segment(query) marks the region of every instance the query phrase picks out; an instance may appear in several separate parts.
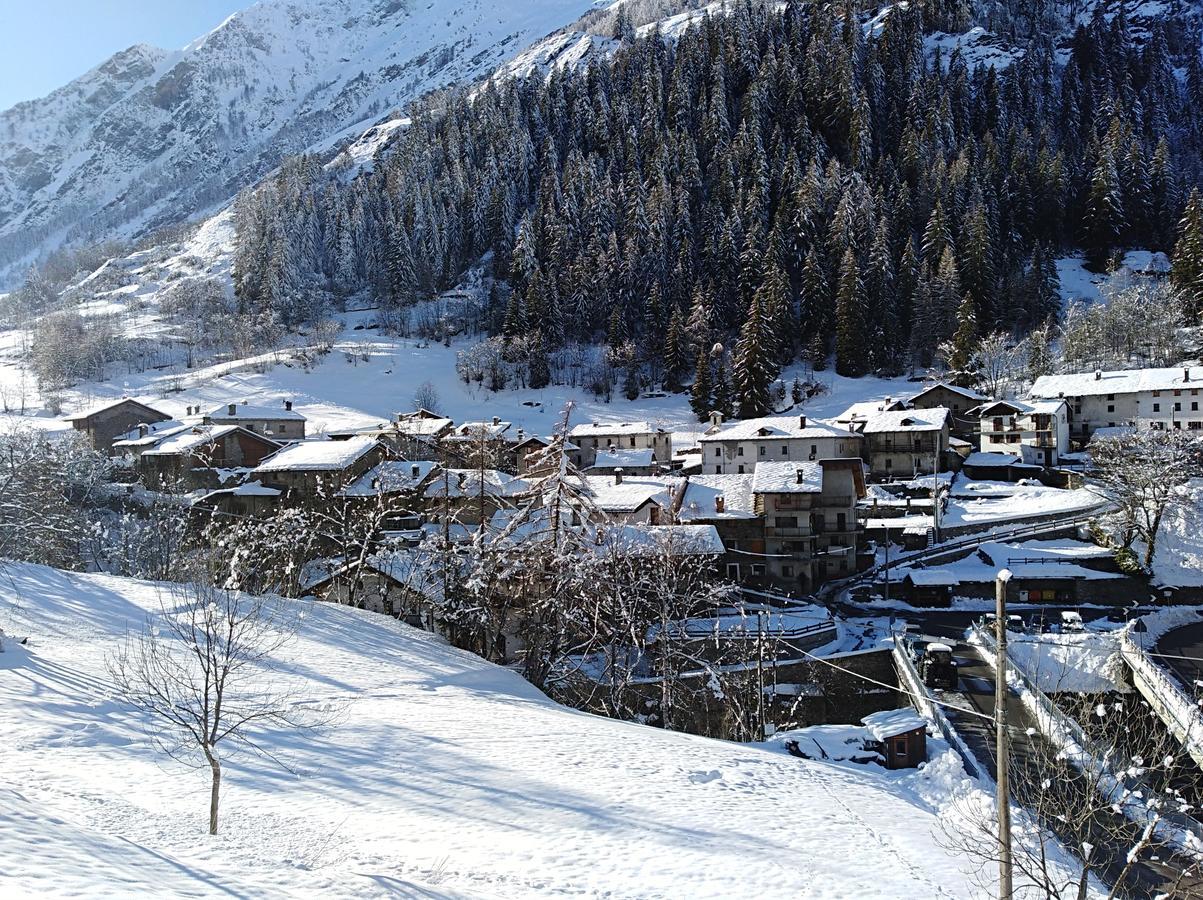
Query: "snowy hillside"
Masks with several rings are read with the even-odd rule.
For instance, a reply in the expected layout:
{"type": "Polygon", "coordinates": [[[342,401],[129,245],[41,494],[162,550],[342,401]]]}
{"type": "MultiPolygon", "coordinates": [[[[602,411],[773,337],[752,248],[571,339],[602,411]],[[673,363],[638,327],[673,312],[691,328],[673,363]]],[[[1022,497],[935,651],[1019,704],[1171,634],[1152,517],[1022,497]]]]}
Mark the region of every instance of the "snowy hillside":
{"type": "Polygon", "coordinates": [[[0,669],[0,895],[209,896],[234,890],[241,896],[318,896],[528,897],[559,895],[627,897],[980,897],[964,868],[970,864],[939,847],[937,813],[960,769],[948,750],[923,771],[888,775],[881,769],[804,761],[768,747],[734,745],[583,715],[553,704],[515,675],[384,617],[343,607],[311,607],[298,638],[283,654],[287,678],[315,701],[348,702],[338,722],[302,740],[280,734],[266,742],[297,774],[245,755],[226,763],[224,831],[216,838],[204,837],[207,779],[166,759],[154,749],[137,714],[114,701],[104,659],[159,601],[155,585],[16,565],[5,570],[0,595],[0,627],[29,640],[26,648],[6,641],[0,669]]]}
{"type": "Polygon", "coordinates": [[[478,0],[418,3],[414,0],[262,0],[181,50],[172,52],[145,46],[133,46],[43,99],[23,103],[0,114],[0,283],[37,253],[64,241],[133,234],[152,226],[174,222],[219,203],[275,166],[284,154],[331,146],[362,131],[385,114],[433,88],[478,77],[591,8],[591,0],[529,0],[501,5],[478,0]]]}

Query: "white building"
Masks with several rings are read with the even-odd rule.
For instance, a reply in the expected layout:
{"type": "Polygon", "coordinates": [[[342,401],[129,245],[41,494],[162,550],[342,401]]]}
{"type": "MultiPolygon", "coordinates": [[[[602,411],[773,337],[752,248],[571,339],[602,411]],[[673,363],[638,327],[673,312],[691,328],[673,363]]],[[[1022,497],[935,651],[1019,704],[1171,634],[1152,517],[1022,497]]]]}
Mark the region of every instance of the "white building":
{"type": "Polygon", "coordinates": [[[702,474],[730,474],[753,473],[760,462],[813,462],[824,459],[861,457],[862,436],[848,429],[819,420],[809,421],[806,416],[776,416],[744,420],[721,427],[698,440],[702,451],[702,474]]]}
{"type": "Polygon", "coordinates": [[[1068,403],[1061,399],[1024,401],[1014,400],[994,401],[979,407],[981,453],[1013,454],[1029,465],[1054,466],[1059,464],[1061,456],[1069,451],[1068,403]]]}
{"type": "Polygon", "coordinates": [[[869,414],[863,419],[855,417],[849,420],[849,427],[864,435],[863,457],[869,464],[871,475],[880,478],[912,478],[922,474],[929,474],[946,470],[945,461],[950,441],[951,412],[946,407],[912,410],[883,410],[869,414]]]}
{"type": "Polygon", "coordinates": [[[1203,430],[1203,367],[1182,367],[1129,370],[1042,376],[1036,380],[1028,396],[1036,399],[1064,398],[1069,403],[1069,421],[1073,436],[1082,443],[1099,427],[1146,426],[1191,430],[1203,430]]]}
{"type": "Polygon", "coordinates": [[[596,422],[575,425],[569,433],[569,438],[581,451],[581,466],[586,468],[594,466],[597,454],[616,451],[651,450],[656,465],[668,466],[672,458],[672,443],[670,433],[645,421],[624,423],[596,422]]]}

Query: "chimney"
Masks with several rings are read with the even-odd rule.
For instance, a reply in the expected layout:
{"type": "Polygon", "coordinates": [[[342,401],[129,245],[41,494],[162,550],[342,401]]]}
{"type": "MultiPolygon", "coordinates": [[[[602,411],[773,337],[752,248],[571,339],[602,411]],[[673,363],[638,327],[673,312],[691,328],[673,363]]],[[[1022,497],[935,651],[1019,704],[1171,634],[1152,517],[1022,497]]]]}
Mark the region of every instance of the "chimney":
{"type": "Polygon", "coordinates": [[[724,419],[723,414],[719,411],[711,411],[709,419],[711,426],[718,427],[722,425],[724,419]]]}
{"type": "Polygon", "coordinates": [[[715,497],[715,509],[716,513],[723,513],[725,510],[725,498],[722,494],[715,497]]]}
{"type": "Polygon", "coordinates": [[[1190,367],[1185,367],[1183,371],[1183,379],[1184,383],[1190,382],[1190,367]]]}
{"type": "Polygon", "coordinates": [[[293,401],[285,399],[284,402],[284,407],[286,411],[292,411],[293,407],[293,401]]]}
{"type": "Polygon", "coordinates": [[[800,416],[799,417],[800,428],[807,428],[807,417],[804,415],[800,416]]]}
{"type": "Polygon", "coordinates": [[[522,443],[525,437],[524,433],[524,429],[519,428],[517,432],[517,439],[518,443],[522,443]]]}
{"type": "Polygon", "coordinates": [[[500,425],[500,421],[501,421],[499,416],[492,416],[492,425],[496,426],[500,425]]]}
{"type": "Polygon", "coordinates": [[[149,428],[147,424],[138,424],[138,434],[140,438],[145,438],[148,434],[149,428]]]}
{"type": "Polygon", "coordinates": [[[617,485],[622,484],[623,480],[623,469],[619,467],[615,469],[615,484],[617,485]]]}
{"type": "Polygon", "coordinates": [[[1100,369],[1096,369],[1094,373],[1094,380],[1100,381],[1102,377],[1102,372],[1100,369]]]}
{"type": "Polygon", "coordinates": [[[805,483],[805,469],[800,468],[796,470],[796,483],[800,485],[805,483]]]}
{"type": "Polygon", "coordinates": [[[411,478],[417,479],[420,475],[420,466],[415,464],[411,466],[411,478]]]}
{"type": "Polygon", "coordinates": [[[202,417],[201,425],[211,425],[212,421],[211,416],[206,415],[202,417]]]}
{"type": "Polygon", "coordinates": [[[236,416],[236,404],[232,403],[228,405],[228,416],[236,416]]]}

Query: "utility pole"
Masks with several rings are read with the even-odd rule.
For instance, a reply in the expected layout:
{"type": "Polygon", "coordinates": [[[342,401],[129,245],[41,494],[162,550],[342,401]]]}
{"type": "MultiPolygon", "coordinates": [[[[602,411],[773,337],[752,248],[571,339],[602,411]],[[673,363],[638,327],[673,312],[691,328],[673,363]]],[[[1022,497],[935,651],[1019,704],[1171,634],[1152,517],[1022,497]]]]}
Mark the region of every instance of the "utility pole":
{"type": "Polygon", "coordinates": [[[757,680],[758,702],[757,708],[758,720],[758,741],[763,742],[766,738],[765,730],[764,683],[763,610],[757,609],[757,680]]]}
{"type": "Polygon", "coordinates": [[[1011,900],[1013,895],[1010,808],[1008,775],[1009,759],[1009,742],[1007,712],[1006,597],[1007,585],[1013,574],[1007,569],[1002,569],[996,575],[996,638],[997,648],[995,680],[996,684],[995,701],[998,831],[1000,879],[998,900],[1011,900]]]}
{"type": "Polygon", "coordinates": [[[890,561],[889,557],[890,549],[890,537],[888,525],[884,528],[885,536],[885,556],[884,573],[885,577],[884,592],[884,601],[888,604],[890,600],[890,561]]]}

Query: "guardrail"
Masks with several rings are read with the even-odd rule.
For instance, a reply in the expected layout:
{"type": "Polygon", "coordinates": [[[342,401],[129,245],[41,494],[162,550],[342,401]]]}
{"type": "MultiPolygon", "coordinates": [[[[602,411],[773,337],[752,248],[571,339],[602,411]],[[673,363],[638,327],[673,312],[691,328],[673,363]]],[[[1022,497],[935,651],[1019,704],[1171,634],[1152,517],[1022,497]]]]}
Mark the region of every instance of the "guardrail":
{"type": "MultiPolygon", "coordinates": [[[[1149,823],[1171,843],[1190,849],[1203,839],[1203,824],[1188,816],[1166,809],[1154,810],[1140,803],[1134,804],[1123,798],[1124,794],[1138,798],[1142,796],[1142,788],[1148,788],[1142,779],[1115,770],[1108,760],[1108,754],[1091,739],[1077,721],[1066,715],[1026,672],[1018,661],[1012,657],[1008,646],[1006,661],[1007,673],[995,672],[995,677],[1006,678],[1009,673],[1022,683],[1045,718],[1037,714],[1036,719],[1044,735],[1056,745],[1063,746],[1068,739],[1077,745],[1088,760],[1077,759],[1074,764],[1084,771],[1087,764],[1091,765],[1100,776],[1095,783],[1096,790],[1110,801],[1116,801],[1126,819],[1141,825],[1149,823]],[[1193,840],[1185,841],[1176,835],[1176,831],[1189,832],[1193,840]],[[1061,733],[1048,726],[1051,721],[1061,733]]],[[[997,642],[991,630],[976,622],[972,629],[989,651],[989,663],[993,666],[997,651],[997,642]]]]}
{"type": "Polygon", "coordinates": [[[1135,686],[1150,704],[1196,764],[1203,768],[1203,716],[1198,707],[1178,683],[1133,640],[1129,629],[1125,629],[1121,636],[1120,645],[1121,658],[1126,662],[1132,672],[1135,686]]]}
{"type": "Polygon", "coordinates": [[[983,781],[989,782],[993,780],[974,755],[945,714],[941,705],[935,702],[914,665],[907,648],[898,636],[894,636],[892,653],[900,680],[919,706],[920,713],[937,727],[944,737],[961,758],[966,771],[973,776],[983,781]]]}

